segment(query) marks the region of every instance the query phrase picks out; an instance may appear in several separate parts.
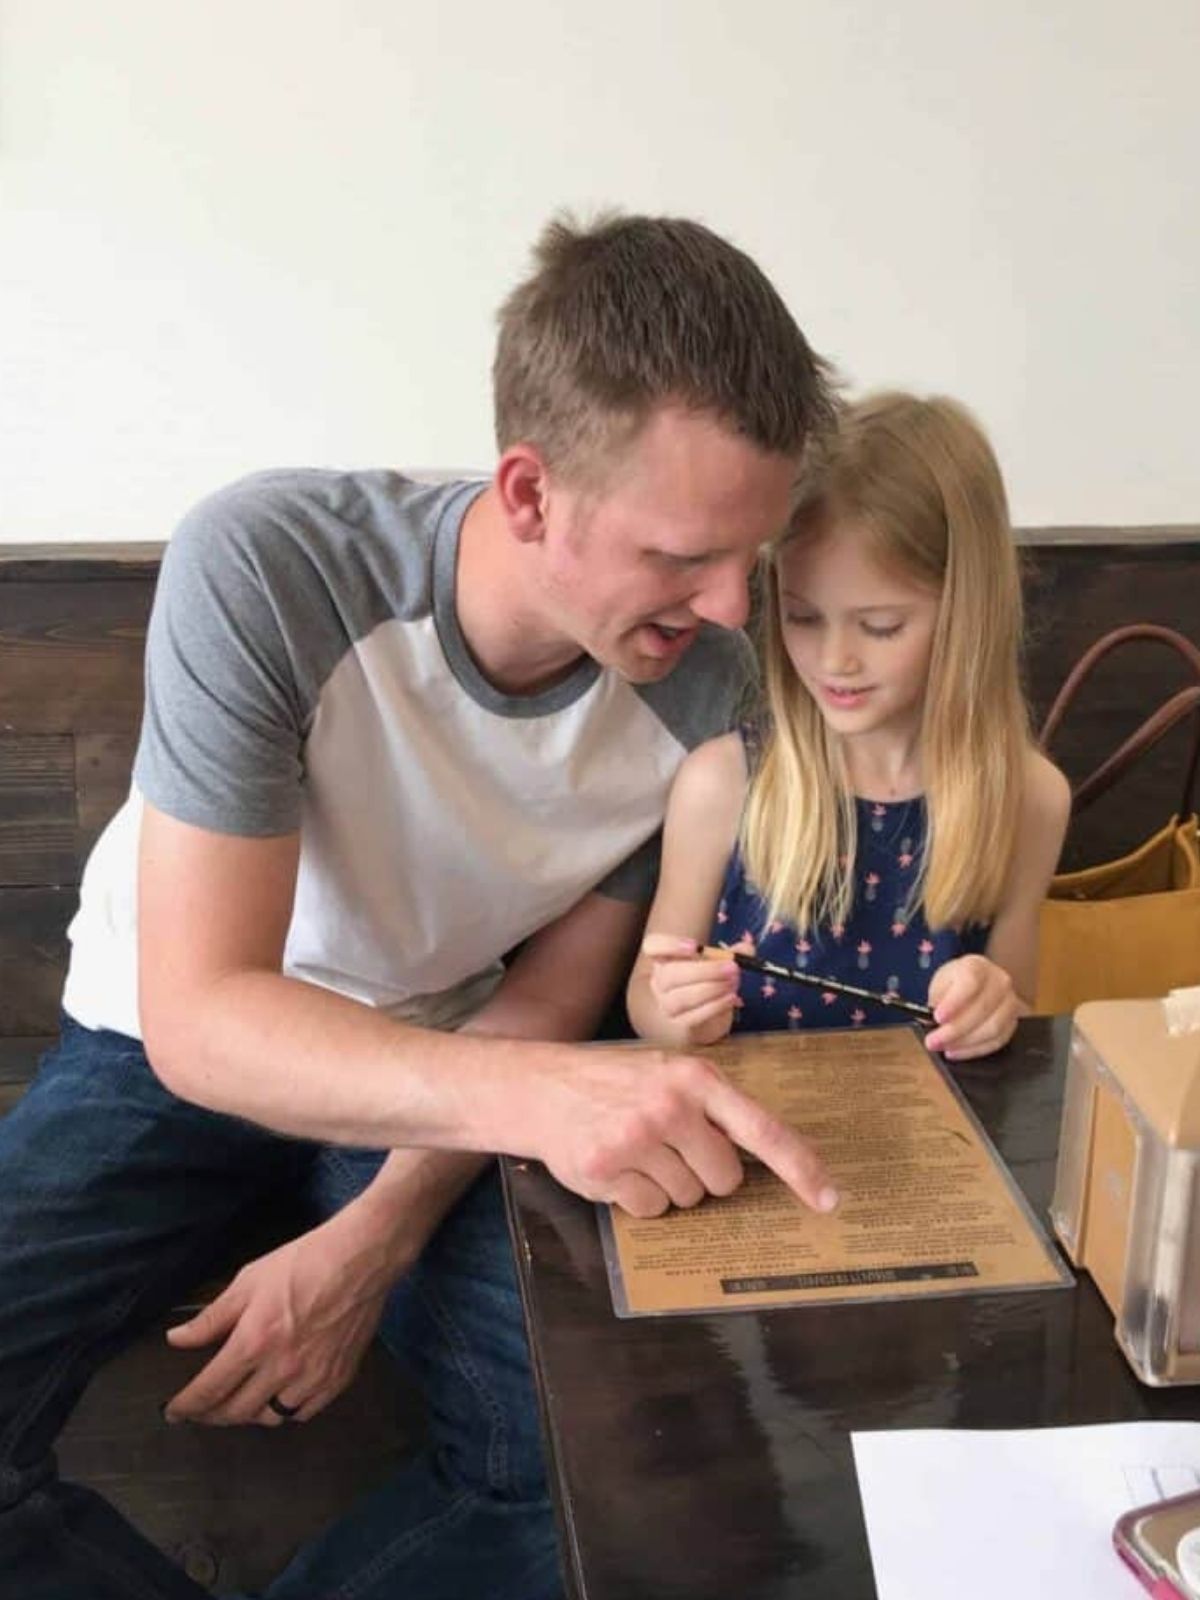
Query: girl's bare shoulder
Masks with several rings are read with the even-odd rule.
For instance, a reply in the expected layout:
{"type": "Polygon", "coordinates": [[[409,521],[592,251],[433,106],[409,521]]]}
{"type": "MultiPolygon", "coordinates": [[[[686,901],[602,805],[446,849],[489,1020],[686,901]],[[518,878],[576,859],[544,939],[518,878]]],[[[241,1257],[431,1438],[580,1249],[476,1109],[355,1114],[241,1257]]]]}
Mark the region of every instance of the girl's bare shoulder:
{"type": "Polygon", "coordinates": [[[1027,823],[1055,828],[1064,829],[1070,812],[1071,792],[1067,778],[1042,751],[1030,746],[1026,763],[1024,797],[1024,810],[1027,823]]]}
{"type": "Polygon", "coordinates": [[[732,817],[736,821],[743,805],[748,778],[745,750],[740,734],[732,732],[707,741],[693,749],[684,760],[675,779],[670,802],[671,813],[711,822],[732,817]]]}

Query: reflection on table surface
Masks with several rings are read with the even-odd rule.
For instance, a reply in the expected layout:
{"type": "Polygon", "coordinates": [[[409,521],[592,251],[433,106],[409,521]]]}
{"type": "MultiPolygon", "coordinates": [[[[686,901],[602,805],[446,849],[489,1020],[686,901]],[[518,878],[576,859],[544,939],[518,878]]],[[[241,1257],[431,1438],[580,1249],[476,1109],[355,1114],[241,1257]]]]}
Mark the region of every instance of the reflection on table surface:
{"type": "MultiPolygon", "coordinates": [[[[829,1597],[846,1600],[875,1595],[850,1449],[850,1430],[920,1427],[1037,1427],[1142,1418],[1200,1416],[1200,1389],[1152,1390],[1138,1385],[1113,1342],[1111,1314],[1086,1277],[1070,1290],[619,1321],[613,1315],[594,1211],[533,1164],[506,1162],[506,1186],[572,1593],[591,1600],[829,1597]]],[[[953,1069],[957,1081],[1042,1220],[1052,1191],[1068,1027],[1065,1019],[1026,1019],[1009,1049],[991,1060],[953,1069]]]]}

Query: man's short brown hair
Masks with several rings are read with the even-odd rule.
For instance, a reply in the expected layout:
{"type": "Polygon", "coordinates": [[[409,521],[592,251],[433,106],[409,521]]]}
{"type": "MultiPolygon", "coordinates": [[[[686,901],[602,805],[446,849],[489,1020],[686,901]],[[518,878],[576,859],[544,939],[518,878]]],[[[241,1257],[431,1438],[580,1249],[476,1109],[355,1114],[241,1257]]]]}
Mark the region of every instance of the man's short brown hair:
{"type": "Polygon", "coordinates": [[[711,414],[766,451],[799,457],[807,443],[831,427],[835,410],[828,367],[813,351],[770,281],[748,256],[704,226],[689,220],[607,214],[587,228],[564,216],[550,222],[535,245],[535,272],[512,292],[499,312],[499,336],[493,370],[496,438],[501,452],[518,441],[534,444],[554,468],[577,479],[596,478],[613,453],[639,430],[654,406],[671,403],[711,414]]]}

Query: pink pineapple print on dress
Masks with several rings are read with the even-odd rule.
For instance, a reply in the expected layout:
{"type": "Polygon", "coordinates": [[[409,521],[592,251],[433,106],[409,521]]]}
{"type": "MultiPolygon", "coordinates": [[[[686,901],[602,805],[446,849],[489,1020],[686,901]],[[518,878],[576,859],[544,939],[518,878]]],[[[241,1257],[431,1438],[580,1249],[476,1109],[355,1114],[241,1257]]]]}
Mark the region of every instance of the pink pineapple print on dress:
{"type": "Polygon", "coordinates": [[[897,975],[889,975],[886,980],[885,987],[885,992],[890,995],[898,996],[899,992],[899,979],[897,975]]]}
{"type": "Polygon", "coordinates": [[[864,878],[865,890],[864,899],[871,904],[875,901],[880,880],[879,875],[873,872],[868,872],[864,878]]]}
{"type": "Polygon", "coordinates": [[[831,935],[835,942],[841,942],[844,935],[845,929],[844,924],[838,923],[832,923],[830,929],[831,935]]]}
{"type": "Polygon", "coordinates": [[[769,935],[776,935],[781,932],[784,926],[782,922],[778,920],[774,920],[769,925],[768,931],[769,935]]]}
{"type": "Polygon", "coordinates": [[[797,967],[802,970],[806,969],[808,965],[808,958],[812,948],[810,942],[803,938],[796,940],[797,967]]]}
{"type": "Polygon", "coordinates": [[[870,942],[864,939],[860,941],[857,947],[857,964],[860,970],[865,971],[868,969],[870,956],[872,951],[872,946],[870,942]]]}
{"type": "Polygon", "coordinates": [[[726,901],[722,898],[717,909],[716,918],[717,923],[722,925],[728,921],[728,913],[726,905],[726,901]]]}
{"type": "Polygon", "coordinates": [[[907,930],[907,923],[904,919],[902,911],[898,911],[891,925],[891,932],[892,936],[898,938],[903,936],[907,930]]]}
{"type": "Polygon", "coordinates": [[[877,833],[881,833],[883,828],[883,820],[886,815],[886,806],[879,803],[872,805],[871,816],[871,821],[870,825],[873,832],[877,833]]]}
{"type": "Polygon", "coordinates": [[[763,980],[760,992],[762,998],[768,1000],[774,997],[776,993],[776,987],[774,982],[769,977],[763,980]]]}
{"type": "Polygon", "coordinates": [[[930,968],[934,945],[929,939],[923,939],[918,946],[918,964],[921,969],[926,970],[930,968]]]}
{"type": "Polygon", "coordinates": [[[833,1005],[837,998],[836,993],[831,991],[822,991],[821,997],[823,1005],[828,1006],[833,1005]]]}
{"type": "Polygon", "coordinates": [[[788,1025],[790,1029],[796,1029],[801,1025],[803,1014],[799,1006],[794,1004],[789,1007],[787,1015],[788,1021],[788,1025]]]}
{"type": "Polygon", "coordinates": [[[911,867],[914,859],[913,850],[913,840],[907,837],[901,840],[900,852],[898,856],[898,865],[905,870],[911,867]]]}
{"type": "Polygon", "coordinates": [[[859,1006],[851,1014],[851,1021],[853,1026],[857,1028],[862,1026],[866,1018],[866,1014],[859,1006]]]}

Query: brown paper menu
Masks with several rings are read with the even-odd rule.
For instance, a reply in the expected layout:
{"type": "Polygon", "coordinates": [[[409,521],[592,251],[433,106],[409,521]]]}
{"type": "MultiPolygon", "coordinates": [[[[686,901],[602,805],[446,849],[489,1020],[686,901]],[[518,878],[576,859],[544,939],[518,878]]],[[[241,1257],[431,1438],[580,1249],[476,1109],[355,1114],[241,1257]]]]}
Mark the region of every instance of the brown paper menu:
{"type": "Polygon", "coordinates": [[[876,1030],[747,1035],[704,1050],[729,1078],[815,1142],[841,1195],[841,1206],[829,1216],[810,1213],[769,1169],[754,1163],[736,1194],[650,1220],[635,1219],[616,1207],[600,1206],[601,1232],[615,1310],[620,1317],[1065,1286],[1073,1281],[971,1111],[913,1029],[890,1027],[876,1030]]]}

